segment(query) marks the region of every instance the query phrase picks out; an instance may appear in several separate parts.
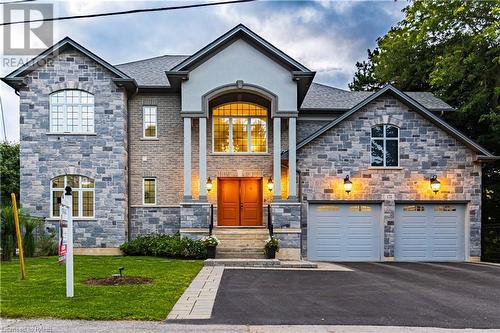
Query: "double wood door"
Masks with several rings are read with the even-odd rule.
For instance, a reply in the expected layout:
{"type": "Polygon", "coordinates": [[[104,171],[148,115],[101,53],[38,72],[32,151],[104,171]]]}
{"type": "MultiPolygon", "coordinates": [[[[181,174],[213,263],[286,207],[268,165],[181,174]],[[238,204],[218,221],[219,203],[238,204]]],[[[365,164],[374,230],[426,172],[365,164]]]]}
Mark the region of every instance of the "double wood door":
{"type": "Polygon", "coordinates": [[[240,178],[218,178],[218,199],[217,206],[218,226],[262,226],[262,178],[250,178],[246,177],[240,178]]]}

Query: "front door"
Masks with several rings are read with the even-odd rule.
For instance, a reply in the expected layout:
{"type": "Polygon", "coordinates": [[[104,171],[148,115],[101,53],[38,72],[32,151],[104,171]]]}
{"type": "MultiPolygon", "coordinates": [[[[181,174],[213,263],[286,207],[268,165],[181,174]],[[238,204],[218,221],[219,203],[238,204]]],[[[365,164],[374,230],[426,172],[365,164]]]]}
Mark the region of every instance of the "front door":
{"type": "Polygon", "coordinates": [[[219,226],[262,226],[262,178],[218,178],[218,209],[217,213],[219,226]]]}

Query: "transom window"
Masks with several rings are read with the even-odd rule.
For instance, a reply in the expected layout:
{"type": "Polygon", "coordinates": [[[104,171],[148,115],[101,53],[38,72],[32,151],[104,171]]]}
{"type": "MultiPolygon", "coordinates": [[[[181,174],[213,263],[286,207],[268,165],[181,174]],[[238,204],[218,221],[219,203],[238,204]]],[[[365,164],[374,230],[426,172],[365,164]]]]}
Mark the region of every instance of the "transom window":
{"type": "Polygon", "coordinates": [[[143,136],[146,138],[156,138],[157,136],[157,107],[155,106],[144,106],[143,109],[143,136]]]}
{"type": "Polygon", "coordinates": [[[79,90],[61,90],[50,95],[50,132],[57,133],[94,133],[94,97],[92,94],[79,90]]]}
{"type": "Polygon", "coordinates": [[[94,216],[95,205],[94,194],[94,179],[88,177],[77,175],[68,175],[64,176],[60,176],[56,177],[51,180],[51,217],[60,217],[60,206],[57,199],[62,198],[66,186],[70,186],[72,189],[72,213],[73,217],[82,217],[89,218],[94,216]]]}
{"type": "Polygon", "coordinates": [[[232,102],[217,106],[212,109],[213,121],[213,151],[217,153],[260,153],[267,152],[267,108],[254,103],[242,102],[232,102]]]}
{"type": "Polygon", "coordinates": [[[395,167],[399,166],[399,128],[391,125],[378,125],[371,128],[371,166],[378,167],[395,167]]]}

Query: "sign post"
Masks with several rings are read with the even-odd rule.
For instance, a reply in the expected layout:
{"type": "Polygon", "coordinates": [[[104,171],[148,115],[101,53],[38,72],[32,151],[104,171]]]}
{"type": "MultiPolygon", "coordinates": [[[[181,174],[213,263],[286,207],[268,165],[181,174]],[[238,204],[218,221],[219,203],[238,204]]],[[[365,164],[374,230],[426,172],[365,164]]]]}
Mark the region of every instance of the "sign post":
{"type": "Polygon", "coordinates": [[[63,232],[64,228],[61,228],[61,239],[60,246],[65,245],[66,249],[65,253],[66,269],[66,293],[67,297],[73,297],[74,293],[73,259],[73,230],[72,207],[72,190],[70,186],[65,187],[65,194],[64,194],[61,206],[61,215],[62,219],[61,223],[63,227],[66,221],[66,232],[63,232]],[[64,238],[66,244],[64,244],[64,238]]]}

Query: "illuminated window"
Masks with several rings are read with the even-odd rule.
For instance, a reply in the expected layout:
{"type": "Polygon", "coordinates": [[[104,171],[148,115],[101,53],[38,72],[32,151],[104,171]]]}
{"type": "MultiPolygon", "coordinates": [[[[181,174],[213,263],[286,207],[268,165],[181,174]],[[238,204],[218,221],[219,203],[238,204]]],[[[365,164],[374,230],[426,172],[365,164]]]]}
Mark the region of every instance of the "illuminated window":
{"type": "Polygon", "coordinates": [[[144,179],[143,180],[143,203],[146,204],[156,204],[156,179],[154,178],[146,178],[144,179]]]}
{"type": "Polygon", "coordinates": [[[213,108],[213,152],[236,153],[258,153],[267,152],[267,109],[257,104],[242,102],[236,102],[223,104],[213,108]]]}
{"type": "Polygon", "coordinates": [[[95,201],[94,198],[94,179],[78,175],[68,175],[64,176],[60,176],[56,177],[51,180],[51,217],[60,217],[60,207],[58,202],[58,198],[62,198],[66,186],[70,186],[72,189],[72,213],[73,217],[82,218],[89,218],[94,216],[95,201]]]}
{"type": "Polygon", "coordinates": [[[408,212],[416,212],[425,211],[425,207],[421,205],[411,205],[409,206],[405,206],[403,209],[403,211],[408,212]]]}
{"type": "Polygon", "coordinates": [[[143,136],[146,138],[156,138],[157,136],[157,107],[155,106],[144,106],[143,109],[143,136]]]}
{"type": "Polygon", "coordinates": [[[378,125],[371,128],[371,166],[378,167],[395,167],[399,166],[399,130],[397,127],[390,125],[378,125]]]}
{"type": "Polygon", "coordinates": [[[350,212],[371,212],[371,210],[372,210],[370,206],[360,205],[352,205],[354,206],[350,206],[349,209],[350,212]]]}
{"type": "Polygon", "coordinates": [[[317,212],[338,212],[340,211],[340,207],[339,206],[331,205],[322,205],[317,207],[317,212]]]}
{"type": "Polygon", "coordinates": [[[456,211],[456,207],[447,205],[437,205],[433,207],[433,210],[437,212],[447,212],[456,211]]]}
{"type": "Polygon", "coordinates": [[[79,90],[61,90],[50,95],[50,132],[57,133],[94,133],[94,97],[92,94],[79,90]]]}

